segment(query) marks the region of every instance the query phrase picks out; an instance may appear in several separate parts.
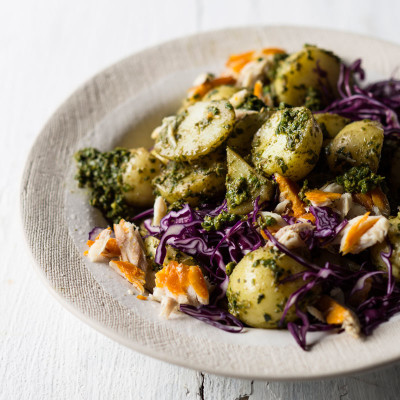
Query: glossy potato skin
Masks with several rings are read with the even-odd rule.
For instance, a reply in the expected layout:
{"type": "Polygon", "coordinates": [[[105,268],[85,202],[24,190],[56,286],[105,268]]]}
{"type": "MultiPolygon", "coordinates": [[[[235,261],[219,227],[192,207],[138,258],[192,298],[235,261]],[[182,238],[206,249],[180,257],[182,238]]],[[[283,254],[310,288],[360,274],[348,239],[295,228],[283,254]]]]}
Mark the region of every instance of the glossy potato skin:
{"type": "Polygon", "coordinates": [[[316,47],[306,45],[303,49],[298,52],[293,54],[281,63],[277,71],[274,83],[274,90],[279,101],[294,106],[299,106],[304,104],[308,88],[320,89],[320,81],[326,87],[330,88],[334,97],[337,97],[337,83],[340,71],[340,60],[337,56],[330,52],[316,47]],[[325,78],[316,71],[323,70],[322,74],[327,76],[325,78]]]}
{"type": "Polygon", "coordinates": [[[251,152],[252,141],[255,134],[272,113],[271,111],[264,110],[259,112],[253,111],[249,111],[236,118],[236,121],[233,129],[227,140],[227,146],[244,158],[246,156],[251,152]]]}
{"type": "Polygon", "coordinates": [[[184,201],[193,206],[197,205],[200,201],[215,198],[224,193],[225,189],[226,165],[226,160],[223,151],[217,151],[191,164],[182,162],[169,162],[160,175],[153,180],[153,184],[157,192],[170,204],[180,201],[184,201]]]}
{"type": "MultiPolygon", "coordinates": [[[[256,250],[246,255],[237,265],[230,276],[227,294],[230,312],[243,322],[252,327],[273,329],[278,327],[287,301],[290,295],[305,284],[304,280],[299,279],[282,283],[278,281],[291,275],[305,270],[305,268],[292,259],[275,248],[271,247],[264,247],[256,250]]],[[[293,306],[289,311],[285,319],[285,323],[295,320],[297,317],[293,306]]]]}
{"type": "Polygon", "coordinates": [[[324,137],[324,139],[332,139],[347,125],[351,122],[351,120],[337,114],[329,113],[314,113],[314,118],[318,124],[319,124],[324,137]]]}
{"type": "Polygon", "coordinates": [[[305,107],[298,107],[277,111],[266,121],[255,135],[253,140],[252,159],[254,165],[268,175],[278,173],[295,181],[304,178],[314,167],[317,163],[323,140],[323,136],[319,125],[316,123],[310,110],[305,107]]]}
{"type": "Polygon", "coordinates": [[[152,206],[154,200],[152,183],[152,179],[160,173],[160,167],[161,163],[144,148],[131,149],[131,157],[127,164],[123,167],[125,168],[122,178],[123,180],[123,184],[130,188],[123,194],[128,204],[135,206],[142,207],[152,206]]]}
{"type": "Polygon", "coordinates": [[[273,182],[260,174],[256,171],[241,157],[227,146],[227,161],[228,173],[226,179],[226,186],[227,190],[226,194],[227,206],[229,212],[234,214],[243,215],[247,214],[254,209],[254,201],[258,198],[259,204],[271,200],[275,192],[273,182]]]}
{"type": "Polygon", "coordinates": [[[239,88],[233,86],[227,85],[222,85],[216,87],[212,89],[207,93],[205,95],[202,100],[205,101],[227,100],[236,93],[239,89],[239,88]]]}
{"type": "Polygon", "coordinates": [[[227,100],[220,100],[216,101],[199,101],[192,105],[176,116],[164,118],[156,138],[156,142],[154,147],[154,151],[164,158],[180,162],[185,161],[192,162],[214,151],[226,140],[233,128],[235,121],[235,112],[233,107],[227,100]]]}
{"type": "MultiPolygon", "coordinates": [[[[390,226],[387,239],[390,243],[392,247],[393,251],[392,255],[390,259],[392,266],[392,273],[396,280],[400,281],[400,214],[395,217],[389,217],[390,226]]],[[[387,266],[383,261],[381,257],[381,252],[387,253],[389,251],[389,247],[387,241],[383,241],[382,243],[378,243],[371,248],[371,256],[374,263],[380,270],[387,271],[387,266]]]]}
{"type": "Polygon", "coordinates": [[[326,148],[327,160],[330,169],[335,172],[342,172],[350,167],[362,165],[368,165],[373,172],[377,171],[379,164],[384,137],[383,128],[379,122],[368,120],[364,120],[354,122],[345,126],[334,138],[326,148]]]}

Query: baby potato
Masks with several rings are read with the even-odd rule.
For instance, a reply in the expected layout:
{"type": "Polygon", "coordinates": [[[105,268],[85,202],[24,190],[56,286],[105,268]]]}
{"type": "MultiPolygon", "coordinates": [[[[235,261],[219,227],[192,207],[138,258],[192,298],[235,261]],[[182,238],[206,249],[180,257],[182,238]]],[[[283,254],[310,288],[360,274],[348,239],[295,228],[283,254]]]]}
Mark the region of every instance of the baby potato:
{"type": "Polygon", "coordinates": [[[253,202],[258,198],[260,204],[271,199],[274,194],[274,185],[272,181],[266,178],[256,171],[241,157],[227,146],[227,160],[228,172],[226,180],[226,186],[227,190],[226,194],[227,206],[230,213],[242,215],[246,214],[253,210],[253,202]]]}
{"type": "Polygon", "coordinates": [[[315,121],[310,110],[305,107],[297,107],[276,111],[262,126],[255,135],[253,140],[252,159],[254,165],[268,175],[278,173],[293,180],[299,180],[305,177],[314,167],[317,162],[322,145],[323,137],[320,127],[315,121]]]}
{"type": "Polygon", "coordinates": [[[239,89],[239,88],[229,85],[222,85],[212,89],[203,97],[203,101],[227,100],[235,94],[239,89]]]}
{"type": "Polygon", "coordinates": [[[182,201],[188,202],[191,205],[197,205],[200,201],[215,197],[224,193],[225,189],[226,165],[225,157],[223,151],[217,151],[191,164],[184,162],[175,162],[171,161],[167,164],[166,168],[153,182],[155,189],[165,200],[171,204],[175,202],[182,201]]]}
{"type": "Polygon", "coordinates": [[[271,111],[264,110],[259,112],[253,111],[249,111],[237,112],[236,121],[233,130],[229,136],[227,142],[227,146],[243,157],[247,156],[251,151],[251,146],[254,135],[272,113],[271,111]]]}
{"type": "Polygon", "coordinates": [[[378,121],[363,120],[354,122],[345,126],[334,138],[326,148],[327,160],[330,169],[335,172],[342,172],[350,167],[362,165],[368,165],[373,172],[377,172],[384,138],[383,127],[378,121]]]}
{"type": "MultiPolygon", "coordinates": [[[[390,260],[392,264],[392,273],[396,280],[400,281],[400,213],[395,217],[390,217],[389,219],[390,225],[388,235],[388,240],[393,248],[393,252],[390,260]]],[[[387,271],[387,266],[383,261],[381,257],[381,252],[388,253],[389,247],[387,241],[383,241],[383,242],[375,244],[371,249],[371,256],[374,263],[380,270],[387,271]]]]}
{"type": "Polygon", "coordinates": [[[229,136],[235,122],[235,112],[233,107],[228,101],[222,100],[217,101],[200,101],[189,107],[180,114],[176,116],[164,118],[161,127],[157,128],[156,142],[154,147],[154,151],[166,159],[177,161],[194,161],[216,150],[225,140],[229,136]]]}
{"type": "Polygon", "coordinates": [[[123,185],[129,189],[124,194],[127,203],[133,206],[142,207],[151,206],[154,200],[152,183],[152,179],[156,177],[160,172],[161,163],[144,148],[140,148],[136,149],[132,149],[130,159],[124,167],[124,171],[122,177],[123,185]]]}
{"type": "Polygon", "coordinates": [[[340,59],[331,52],[319,48],[314,46],[305,45],[303,49],[298,52],[291,55],[281,63],[276,73],[276,78],[273,83],[275,92],[279,101],[294,106],[299,106],[304,104],[309,88],[321,90],[321,85],[332,90],[334,96],[337,97],[337,83],[340,71],[340,59]]]}
{"type": "MultiPolygon", "coordinates": [[[[232,314],[251,327],[262,328],[277,328],[287,301],[290,295],[306,283],[301,279],[279,283],[282,279],[305,270],[303,266],[273,247],[264,247],[247,254],[237,265],[230,276],[227,294],[229,305],[229,310],[232,314]]],[[[289,310],[285,318],[286,323],[297,319],[294,305],[289,310]]]]}
{"type": "Polygon", "coordinates": [[[351,120],[337,114],[329,113],[317,113],[313,115],[315,120],[319,125],[323,134],[324,139],[332,139],[347,125],[351,122],[351,120]]]}

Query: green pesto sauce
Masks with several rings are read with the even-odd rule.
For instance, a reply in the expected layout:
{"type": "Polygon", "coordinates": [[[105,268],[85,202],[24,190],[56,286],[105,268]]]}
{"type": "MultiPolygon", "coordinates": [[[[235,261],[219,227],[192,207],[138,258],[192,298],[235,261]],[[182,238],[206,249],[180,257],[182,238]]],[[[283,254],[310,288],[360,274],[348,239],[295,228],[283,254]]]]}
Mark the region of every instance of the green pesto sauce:
{"type": "Polygon", "coordinates": [[[86,148],[77,152],[74,156],[77,163],[77,171],[75,178],[78,182],[78,186],[88,188],[90,192],[90,204],[99,209],[108,220],[114,222],[119,222],[121,218],[128,219],[134,216],[136,212],[133,208],[126,203],[124,196],[124,192],[129,191],[130,187],[124,186],[122,177],[124,170],[124,165],[129,161],[131,154],[129,150],[121,148],[117,148],[109,152],[101,152],[93,148],[86,148]]]}
{"type": "Polygon", "coordinates": [[[282,113],[280,121],[276,130],[276,134],[282,134],[286,135],[286,149],[293,151],[301,140],[304,131],[309,119],[309,115],[306,109],[285,109],[282,113]]]}
{"type": "MultiPolygon", "coordinates": [[[[166,189],[169,193],[178,192],[182,192],[182,197],[178,202],[172,203],[172,207],[168,209],[180,209],[185,201],[186,200],[191,197],[200,199],[205,201],[213,196],[217,193],[193,193],[190,189],[190,185],[198,179],[203,179],[208,176],[220,177],[226,175],[226,166],[223,158],[219,158],[213,162],[200,161],[196,163],[190,164],[186,162],[176,161],[170,161],[166,166],[160,175],[154,178],[152,182],[154,186],[161,186],[166,189]]],[[[159,195],[159,192],[156,188],[155,195],[159,195]]]]}
{"type": "Polygon", "coordinates": [[[257,220],[258,226],[262,229],[264,229],[268,227],[276,225],[277,223],[276,219],[271,216],[267,215],[265,216],[259,216],[257,220]]]}
{"type": "Polygon", "coordinates": [[[221,213],[214,217],[208,216],[210,215],[205,216],[203,223],[201,224],[204,229],[208,231],[216,230],[220,230],[226,223],[235,222],[238,217],[237,215],[228,213],[227,211],[222,211],[221,213]]]}
{"type": "Polygon", "coordinates": [[[264,317],[265,322],[267,322],[271,321],[272,317],[268,314],[266,313],[265,312],[264,317]]]}
{"type": "Polygon", "coordinates": [[[226,273],[229,277],[231,275],[233,271],[237,264],[238,263],[231,261],[233,262],[229,262],[226,266],[226,273]]]}
{"type": "Polygon", "coordinates": [[[240,177],[233,179],[231,179],[228,174],[226,184],[226,198],[229,206],[233,208],[237,207],[252,198],[252,193],[253,193],[262,186],[263,183],[255,176],[244,177],[240,177]]]}
{"type": "Polygon", "coordinates": [[[345,192],[354,193],[366,193],[374,189],[378,186],[383,182],[385,178],[372,172],[368,166],[363,165],[351,168],[342,175],[336,177],[336,182],[341,185],[344,186],[345,192]]]}
{"type": "Polygon", "coordinates": [[[273,258],[269,258],[271,259],[257,259],[252,265],[253,268],[256,268],[260,266],[260,265],[266,268],[270,269],[274,276],[274,280],[277,281],[282,277],[285,271],[284,269],[279,266],[273,258]]]}
{"type": "Polygon", "coordinates": [[[288,168],[288,167],[283,159],[284,158],[279,157],[275,157],[275,159],[277,163],[281,169],[282,173],[285,174],[287,172],[288,168]]]}
{"type": "Polygon", "coordinates": [[[228,311],[233,315],[236,317],[240,317],[242,313],[246,314],[248,309],[250,308],[250,303],[247,301],[240,300],[240,292],[233,292],[229,287],[227,291],[228,307],[228,311]]]}
{"type": "Polygon", "coordinates": [[[206,127],[210,125],[213,120],[220,114],[220,111],[217,107],[213,106],[209,106],[207,109],[207,113],[205,117],[200,121],[196,123],[195,122],[195,126],[199,128],[200,131],[205,129],[206,127]]]}
{"type": "Polygon", "coordinates": [[[320,91],[312,87],[308,87],[307,90],[304,105],[306,107],[312,111],[318,111],[323,109],[324,108],[324,104],[322,100],[322,96],[320,91]]]}
{"type": "Polygon", "coordinates": [[[309,183],[308,179],[305,179],[303,182],[302,188],[300,190],[298,194],[299,199],[309,204],[309,202],[305,195],[306,192],[310,190],[309,183]]]}
{"type": "Polygon", "coordinates": [[[248,95],[245,100],[238,108],[243,109],[255,111],[259,111],[262,109],[267,107],[265,103],[256,96],[252,94],[248,95]]]}

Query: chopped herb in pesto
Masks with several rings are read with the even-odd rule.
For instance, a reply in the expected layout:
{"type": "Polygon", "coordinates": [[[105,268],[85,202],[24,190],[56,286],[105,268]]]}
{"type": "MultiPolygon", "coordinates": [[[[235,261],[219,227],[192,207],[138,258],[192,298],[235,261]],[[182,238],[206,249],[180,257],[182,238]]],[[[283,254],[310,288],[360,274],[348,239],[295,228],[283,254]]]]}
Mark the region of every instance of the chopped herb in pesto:
{"type": "Polygon", "coordinates": [[[208,215],[205,216],[204,221],[202,224],[202,226],[205,230],[210,231],[215,230],[219,230],[227,223],[234,222],[238,217],[237,215],[228,213],[227,211],[222,211],[221,213],[214,217],[212,217],[208,215]]]}
{"type": "Polygon", "coordinates": [[[305,195],[306,192],[310,190],[308,179],[305,179],[303,182],[303,184],[298,194],[299,199],[309,204],[309,202],[305,195]]]}
{"type": "Polygon", "coordinates": [[[383,182],[385,178],[372,172],[368,166],[364,165],[362,166],[352,167],[342,175],[336,177],[336,182],[344,187],[345,192],[354,193],[366,193],[374,189],[378,186],[383,182]]]}
{"type": "Polygon", "coordinates": [[[229,277],[230,276],[237,264],[236,263],[236,262],[231,261],[233,262],[229,262],[226,266],[226,273],[229,277]]]}
{"type": "Polygon", "coordinates": [[[263,294],[259,294],[258,298],[257,299],[257,304],[260,304],[261,302],[265,297],[265,295],[263,294]]]}
{"type": "Polygon", "coordinates": [[[251,110],[255,111],[259,111],[262,109],[267,107],[265,103],[256,96],[252,94],[250,94],[245,100],[238,108],[241,109],[251,110]]]}
{"type": "Polygon", "coordinates": [[[253,268],[256,268],[261,265],[262,266],[266,268],[268,268],[273,272],[275,281],[279,280],[282,276],[284,274],[285,270],[279,266],[273,258],[268,258],[270,259],[257,259],[252,265],[253,268]]]}
{"type": "Polygon", "coordinates": [[[238,292],[233,292],[229,287],[227,291],[228,307],[228,311],[233,315],[237,317],[239,317],[241,313],[247,314],[246,313],[250,306],[250,304],[248,301],[240,300],[240,293],[238,292]]]}
{"type": "Polygon", "coordinates": [[[307,90],[304,105],[306,107],[312,111],[318,111],[323,109],[324,107],[324,103],[322,100],[321,92],[318,90],[312,87],[308,87],[307,90]]]}
{"type": "Polygon", "coordinates": [[[276,134],[283,134],[287,136],[286,145],[287,149],[291,150],[295,149],[297,145],[301,140],[307,124],[309,119],[309,111],[304,108],[299,109],[285,109],[282,113],[280,121],[276,130],[276,134]]]}
{"type": "Polygon", "coordinates": [[[220,114],[220,111],[217,107],[213,106],[209,106],[207,110],[215,116],[220,114]]]}
{"type": "Polygon", "coordinates": [[[248,182],[245,177],[241,177],[234,179],[227,179],[226,186],[227,191],[226,194],[226,198],[228,202],[232,208],[236,207],[240,205],[250,198],[250,195],[248,182]]]}
{"type": "Polygon", "coordinates": [[[271,321],[272,317],[268,314],[266,313],[265,312],[264,317],[265,322],[267,322],[271,321]]]}
{"type": "Polygon", "coordinates": [[[126,149],[120,148],[107,152],[103,153],[93,148],[86,148],[77,152],[74,157],[77,163],[77,172],[74,178],[78,181],[79,187],[87,187],[90,191],[90,204],[99,209],[108,220],[115,222],[119,222],[121,218],[128,219],[134,216],[136,212],[133,208],[126,203],[123,193],[131,189],[123,185],[122,175],[124,171],[124,164],[128,162],[131,156],[131,152],[126,149]]]}
{"type": "Polygon", "coordinates": [[[284,158],[279,157],[275,157],[277,163],[281,169],[281,170],[283,174],[287,172],[288,168],[288,167],[283,159],[284,158]]]}
{"type": "Polygon", "coordinates": [[[269,215],[264,215],[262,216],[260,215],[257,220],[258,226],[262,229],[264,229],[268,227],[276,225],[277,223],[276,219],[269,215]]]}

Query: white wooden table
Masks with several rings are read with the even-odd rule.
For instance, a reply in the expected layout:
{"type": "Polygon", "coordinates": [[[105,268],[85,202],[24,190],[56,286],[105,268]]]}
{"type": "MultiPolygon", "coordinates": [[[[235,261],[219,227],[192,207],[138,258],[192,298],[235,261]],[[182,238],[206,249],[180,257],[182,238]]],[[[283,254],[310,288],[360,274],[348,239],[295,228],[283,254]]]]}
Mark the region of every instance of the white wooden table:
{"type": "Polygon", "coordinates": [[[400,42],[399,28],[400,2],[381,0],[380,9],[374,0],[343,0],[326,2],[313,0],[274,2],[258,0],[145,0],[79,0],[3,1],[0,5],[0,215],[0,252],[2,259],[0,270],[0,399],[285,399],[397,399],[400,392],[400,365],[358,376],[315,382],[290,383],[257,382],[217,377],[166,364],[141,355],[119,345],[91,329],[61,307],[47,292],[32,268],[33,262],[25,245],[19,217],[19,183],[22,170],[29,149],[43,125],[55,109],[75,88],[104,67],[144,47],[187,34],[231,26],[254,24],[285,24],[308,25],[350,30],[400,42]]]}

